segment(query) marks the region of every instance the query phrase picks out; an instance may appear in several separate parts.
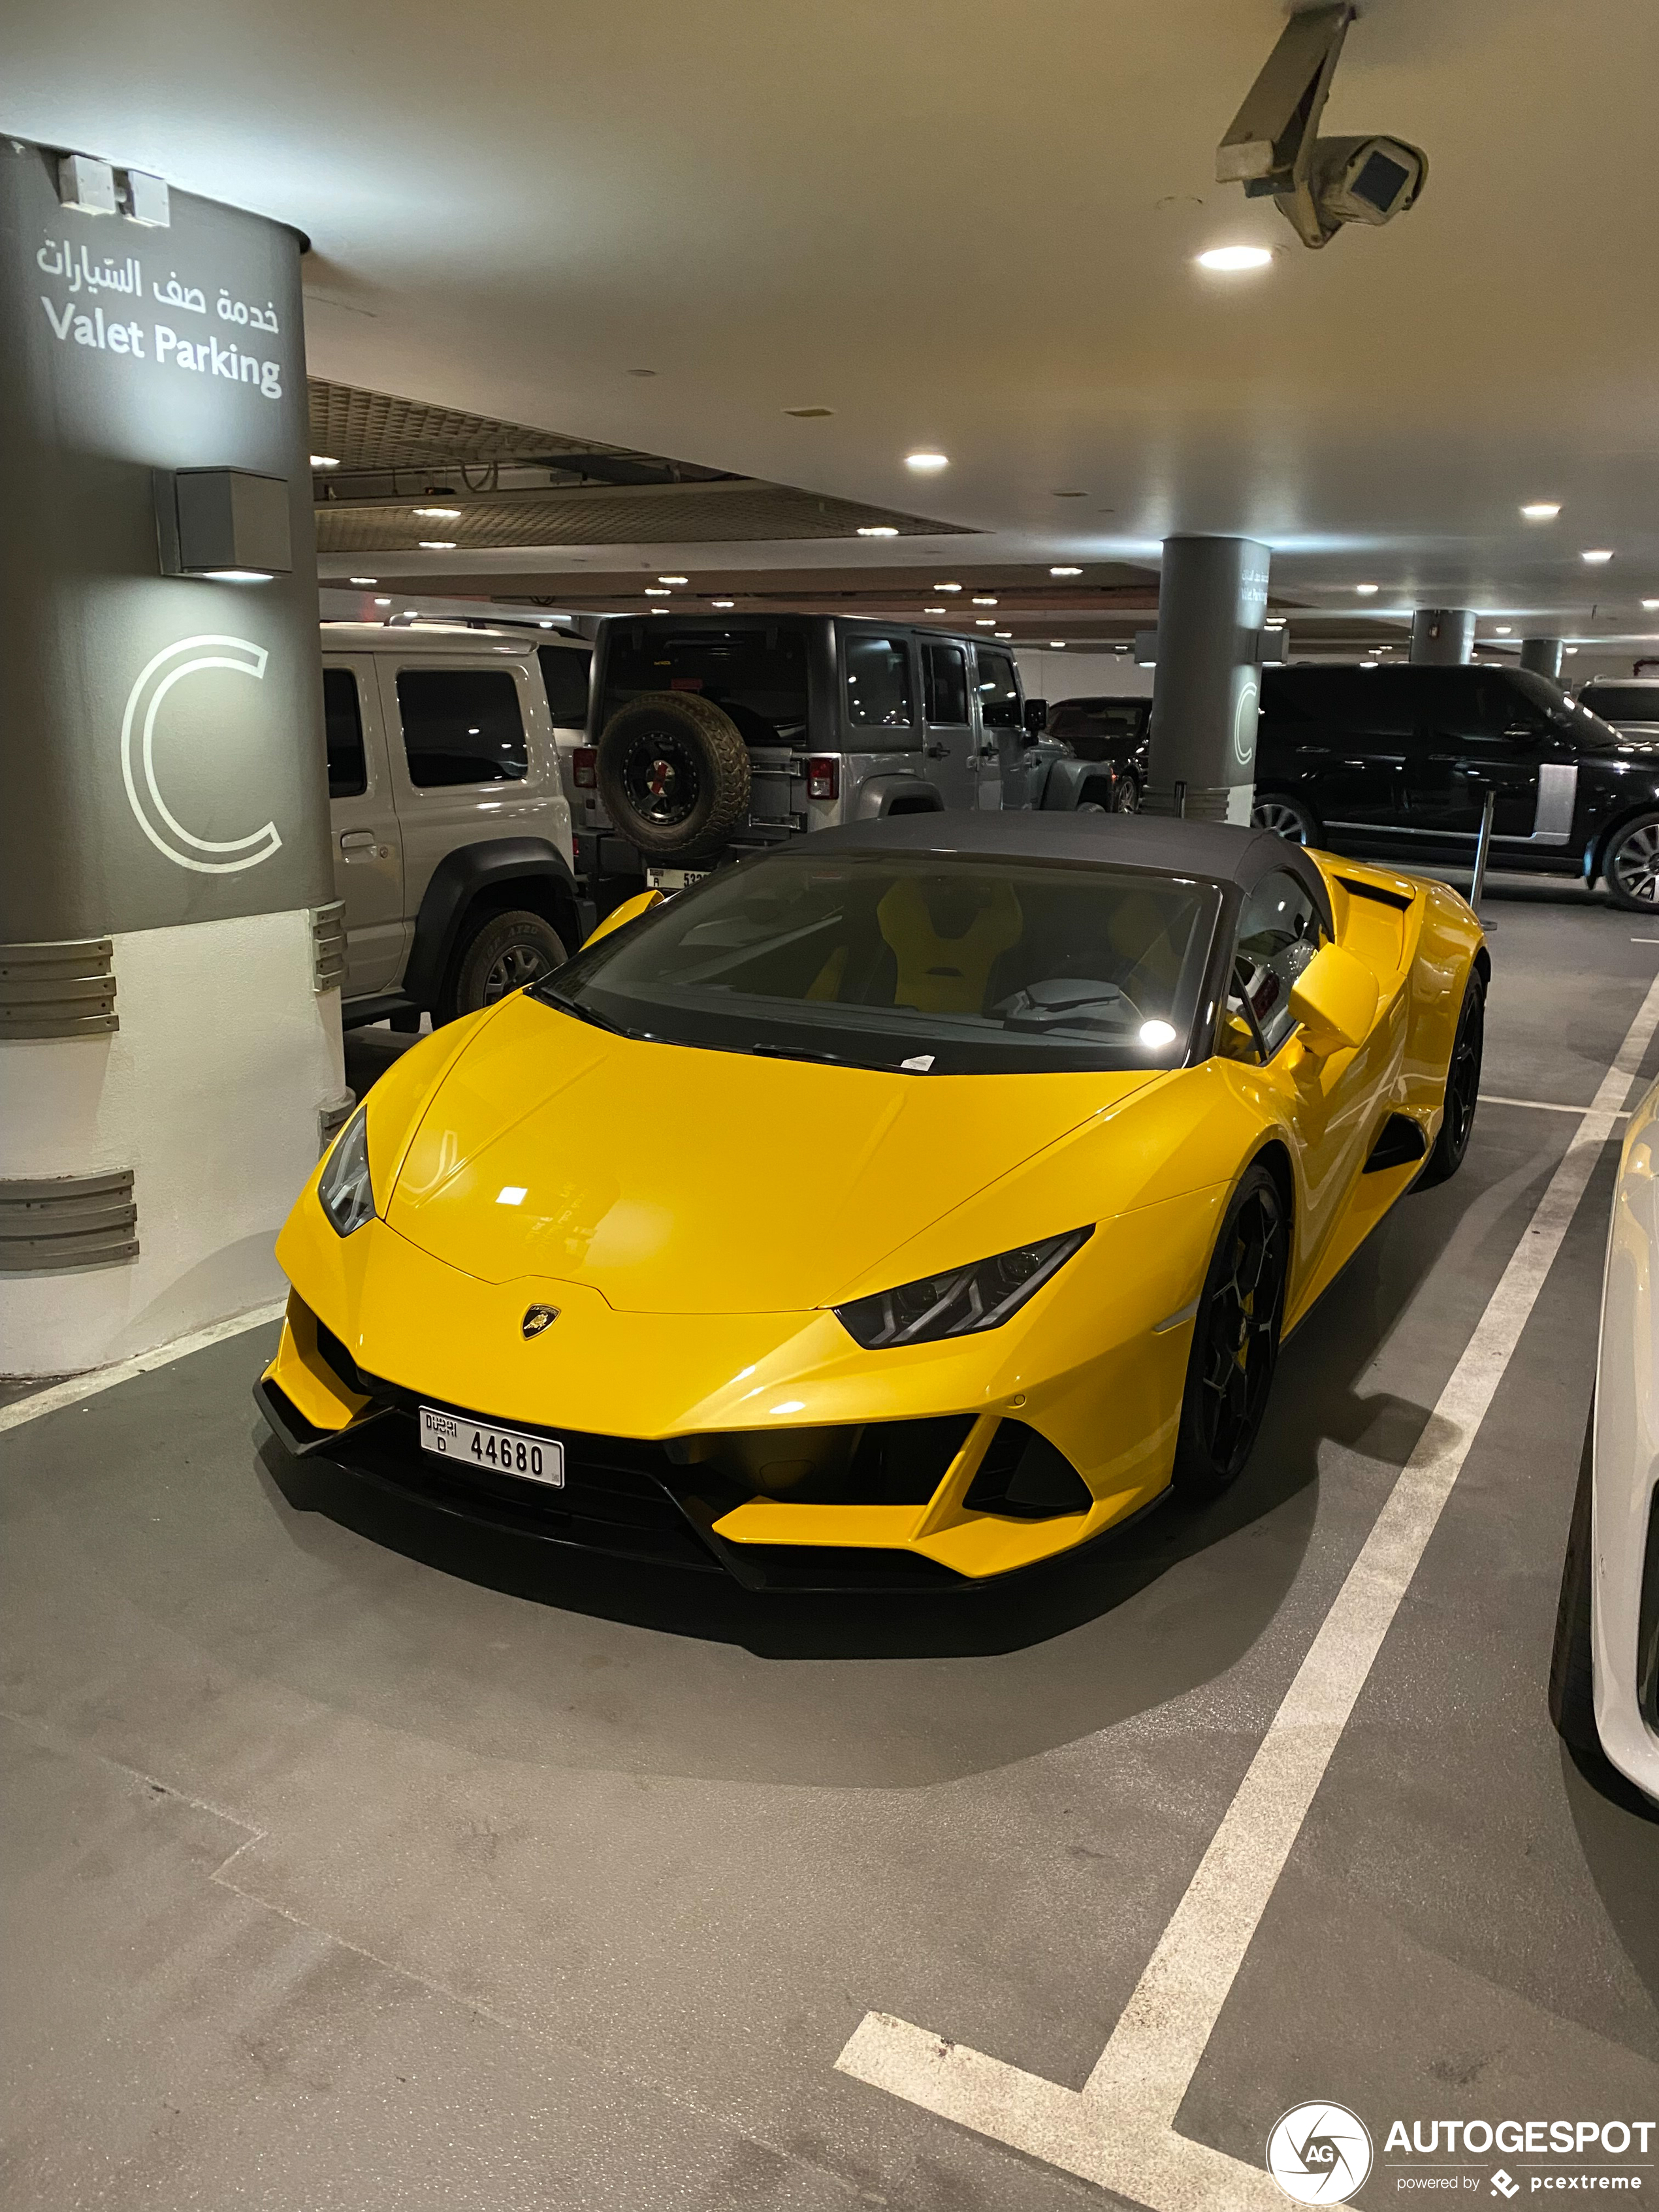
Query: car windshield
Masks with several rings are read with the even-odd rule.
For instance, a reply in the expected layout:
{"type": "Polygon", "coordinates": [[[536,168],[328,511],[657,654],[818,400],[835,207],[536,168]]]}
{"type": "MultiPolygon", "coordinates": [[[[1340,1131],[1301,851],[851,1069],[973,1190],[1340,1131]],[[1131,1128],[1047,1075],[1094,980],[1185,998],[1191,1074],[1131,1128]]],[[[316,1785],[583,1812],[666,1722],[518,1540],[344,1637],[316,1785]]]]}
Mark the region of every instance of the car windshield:
{"type": "Polygon", "coordinates": [[[1120,868],[1031,860],[907,853],[823,855],[794,850],[757,858],[716,874],[579,955],[530,995],[630,1036],[684,1045],[937,1074],[1126,1069],[1177,1066],[1186,1057],[1220,895],[1212,884],[1120,868]]]}

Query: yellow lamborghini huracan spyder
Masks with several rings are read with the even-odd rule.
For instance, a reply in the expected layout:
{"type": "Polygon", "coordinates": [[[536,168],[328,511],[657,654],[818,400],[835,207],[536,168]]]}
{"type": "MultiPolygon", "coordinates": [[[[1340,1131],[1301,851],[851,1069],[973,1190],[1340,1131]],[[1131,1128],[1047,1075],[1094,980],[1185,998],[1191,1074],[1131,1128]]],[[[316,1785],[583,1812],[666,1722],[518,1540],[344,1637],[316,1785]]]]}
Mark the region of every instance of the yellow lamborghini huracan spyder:
{"type": "Polygon", "coordinates": [[[555,975],[416,1045],[376,1085],[301,1194],[276,1247],[293,1291],[279,1350],[257,1394],[281,1439],[460,1514],[557,1542],[726,1571],[752,1588],[959,1585],[1027,1566],[1096,1537],[1169,1490],[1202,1501],[1237,1478],[1259,1431],[1279,1345],[1396,1199],[1460,1164],[1476,1107],[1488,953],[1468,905],[1446,887],[1305,851],[1263,831],[1128,816],[917,815],[831,830],[744,860],[667,901],[633,901],[555,975]]]}

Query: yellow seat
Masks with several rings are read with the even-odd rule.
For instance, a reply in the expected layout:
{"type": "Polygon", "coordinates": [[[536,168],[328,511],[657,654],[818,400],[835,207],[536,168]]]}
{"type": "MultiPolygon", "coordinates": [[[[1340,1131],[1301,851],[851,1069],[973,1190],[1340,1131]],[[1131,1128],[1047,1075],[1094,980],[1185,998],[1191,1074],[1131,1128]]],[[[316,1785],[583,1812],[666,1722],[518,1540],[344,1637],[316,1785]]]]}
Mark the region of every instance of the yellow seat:
{"type": "Polygon", "coordinates": [[[1021,939],[1024,917],[1012,887],[1005,881],[992,885],[936,879],[924,883],[908,877],[893,884],[876,908],[882,935],[896,958],[898,975],[894,1003],[927,1012],[982,1014],[989,977],[995,962],[1021,939]]]}

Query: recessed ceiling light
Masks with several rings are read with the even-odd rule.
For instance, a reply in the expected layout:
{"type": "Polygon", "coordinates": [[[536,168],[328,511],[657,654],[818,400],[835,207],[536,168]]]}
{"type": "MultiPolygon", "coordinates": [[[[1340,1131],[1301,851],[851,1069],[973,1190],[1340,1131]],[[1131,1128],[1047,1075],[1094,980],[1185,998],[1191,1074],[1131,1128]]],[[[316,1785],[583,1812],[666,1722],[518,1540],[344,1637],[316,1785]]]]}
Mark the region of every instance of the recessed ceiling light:
{"type": "Polygon", "coordinates": [[[349,582],[354,585],[366,586],[371,586],[378,581],[377,578],[364,576],[355,576],[349,579],[349,582]]]}
{"type": "Polygon", "coordinates": [[[665,597],[672,595],[668,589],[659,586],[647,586],[645,590],[645,595],[650,597],[665,597]]]}
{"type": "Polygon", "coordinates": [[[1209,270],[1225,272],[1237,272],[1261,269],[1269,264],[1273,258],[1273,251],[1267,247],[1238,245],[1208,249],[1196,256],[1198,265],[1209,270]]]}
{"type": "Polygon", "coordinates": [[[899,533],[896,526],[862,526],[858,527],[857,534],[862,538],[896,538],[899,533]]]}
{"type": "Polygon", "coordinates": [[[1079,575],[1083,573],[1080,567],[1072,566],[1050,566],[1049,574],[1054,577],[1072,577],[1079,575]]]}
{"type": "Polygon", "coordinates": [[[914,472],[925,474],[938,472],[949,465],[948,457],[941,453],[930,449],[911,453],[905,457],[905,465],[914,472]]]}
{"type": "Polygon", "coordinates": [[[717,599],[711,603],[714,608],[721,610],[730,610],[735,607],[735,601],[729,599],[717,599]]]}
{"type": "Polygon", "coordinates": [[[998,629],[993,633],[996,638],[1003,640],[1011,640],[1013,635],[1012,631],[998,629]]]}
{"type": "Polygon", "coordinates": [[[1579,647],[1570,645],[1564,647],[1565,653],[1568,655],[1572,655],[1577,653],[1579,647]]]}
{"type": "Polygon", "coordinates": [[[1067,642],[1063,639],[1050,640],[1051,649],[1065,649],[1067,642]]]}
{"type": "Polygon", "coordinates": [[[378,605],[384,606],[389,606],[392,603],[390,597],[377,597],[374,603],[378,605]]]}
{"type": "Polygon", "coordinates": [[[548,629],[556,627],[551,618],[542,618],[539,623],[539,626],[548,629]]]}
{"type": "Polygon", "coordinates": [[[419,541],[420,550],[454,550],[456,541],[432,540],[419,541]]]}
{"type": "Polygon", "coordinates": [[[310,465],[313,470],[331,469],[341,465],[337,457],[313,454],[309,457],[310,465]]]}
{"type": "Polygon", "coordinates": [[[688,576],[678,574],[665,574],[659,577],[659,583],[667,586],[684,586],[690,581],[688,576]]]}
{"type": "Polygon", "coordinates": [[[668,616],[672,611],[659,607],[647,610],[649,614],[659,616],[668,616]]]}
{"type": "Polygon", "coordinates": [[[1659,599],[1644,599],[1642,602],[1643,608],[1646,611],[1650,611],[1659,610],[1659,599]]]}
{"type": "Polygon", "coordinates": [[[1560,502],[1538,501],[1523,505],[1520,510],[1523,517],[1531,521],[1545,521],[1555,519],[1561,511],[1560,502]]]}
{"type": "Polygon", "coordinates": [[[974,626],[981,627],[995,628],[995,622],[994,617],[977,618],[974,626]]]}
{"type": "Polygon", "coordinates": [[[1497,626],[1495,629],[1495,635],[1498,636],[1508,636],[1512,635],[1512,626],[1497,626]]]}
{"type": "Polygon", "coordinates": [[[996,596],[975,595],[972,599],[973,604],[988,606],[995,606],[1000,603],[996,596]]]}
{"type": "Polygon", "coordinates": [[[1358,584],[1353,587],[1357,594],[1362,596],[1373,596],[1378,592],[1379,587],[1376,583],[1366,582],[1358,584]]]}
{"type": "Polygon", "coordinates": [[[1374,670],[1379,665],[1378,662],[1375,659],[1361,660],[1359,665],[1362,669],[1374,670]]]}
{"type": "Polygon", "coordinates": [[[462,511],[453,507],[440,506],[416,507],[412,511],[416,517],[425,519],[440,519],[444,520],[459,519],[462,511]]]}
{"type": "MultiPolygon", "coordinates": [[[[948,611],[947,608],[942,605],[924,607],[923,613],[931,616],[944,615],[948,611]]],[[[1649,604],[1659,605],[1659,601],[1649,604]]]]}
{"type": "Polygon", "coordinates": [[[1584,550],[1580,556],[1586,564],[1601,565],[1610,562],[1614,557],[1612,549],[1595,549],[1584,550]]]}
{"type": "Polygon", "coordinates": [[[943,581],[935,583],[933,588],[938,592],[946,593],[960,592],[963,587],[959,582],[951,581],[943,581]]]}

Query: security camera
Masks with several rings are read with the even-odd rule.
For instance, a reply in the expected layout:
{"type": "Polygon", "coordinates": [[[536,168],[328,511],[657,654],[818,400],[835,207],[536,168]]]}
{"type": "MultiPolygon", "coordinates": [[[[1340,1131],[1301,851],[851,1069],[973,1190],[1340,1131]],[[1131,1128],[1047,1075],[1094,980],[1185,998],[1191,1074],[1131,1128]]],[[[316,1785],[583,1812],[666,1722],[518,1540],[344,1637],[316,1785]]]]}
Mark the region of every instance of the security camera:
{"type": "Polygon", "coordinates": [[[1352,0],[1334,0],[1334,3],[1310,6],[1292,15],[1218,149],[1217,180],[1241,182],[1248,197],[1272,197],[1306,246],[1321,248],[1348,222],[1382,225],[1414,204],[1426,179],[1427,155],[1403,141],[1383,136],[1318,137],[1317,125],[1355,9],[1352,0]]]}

